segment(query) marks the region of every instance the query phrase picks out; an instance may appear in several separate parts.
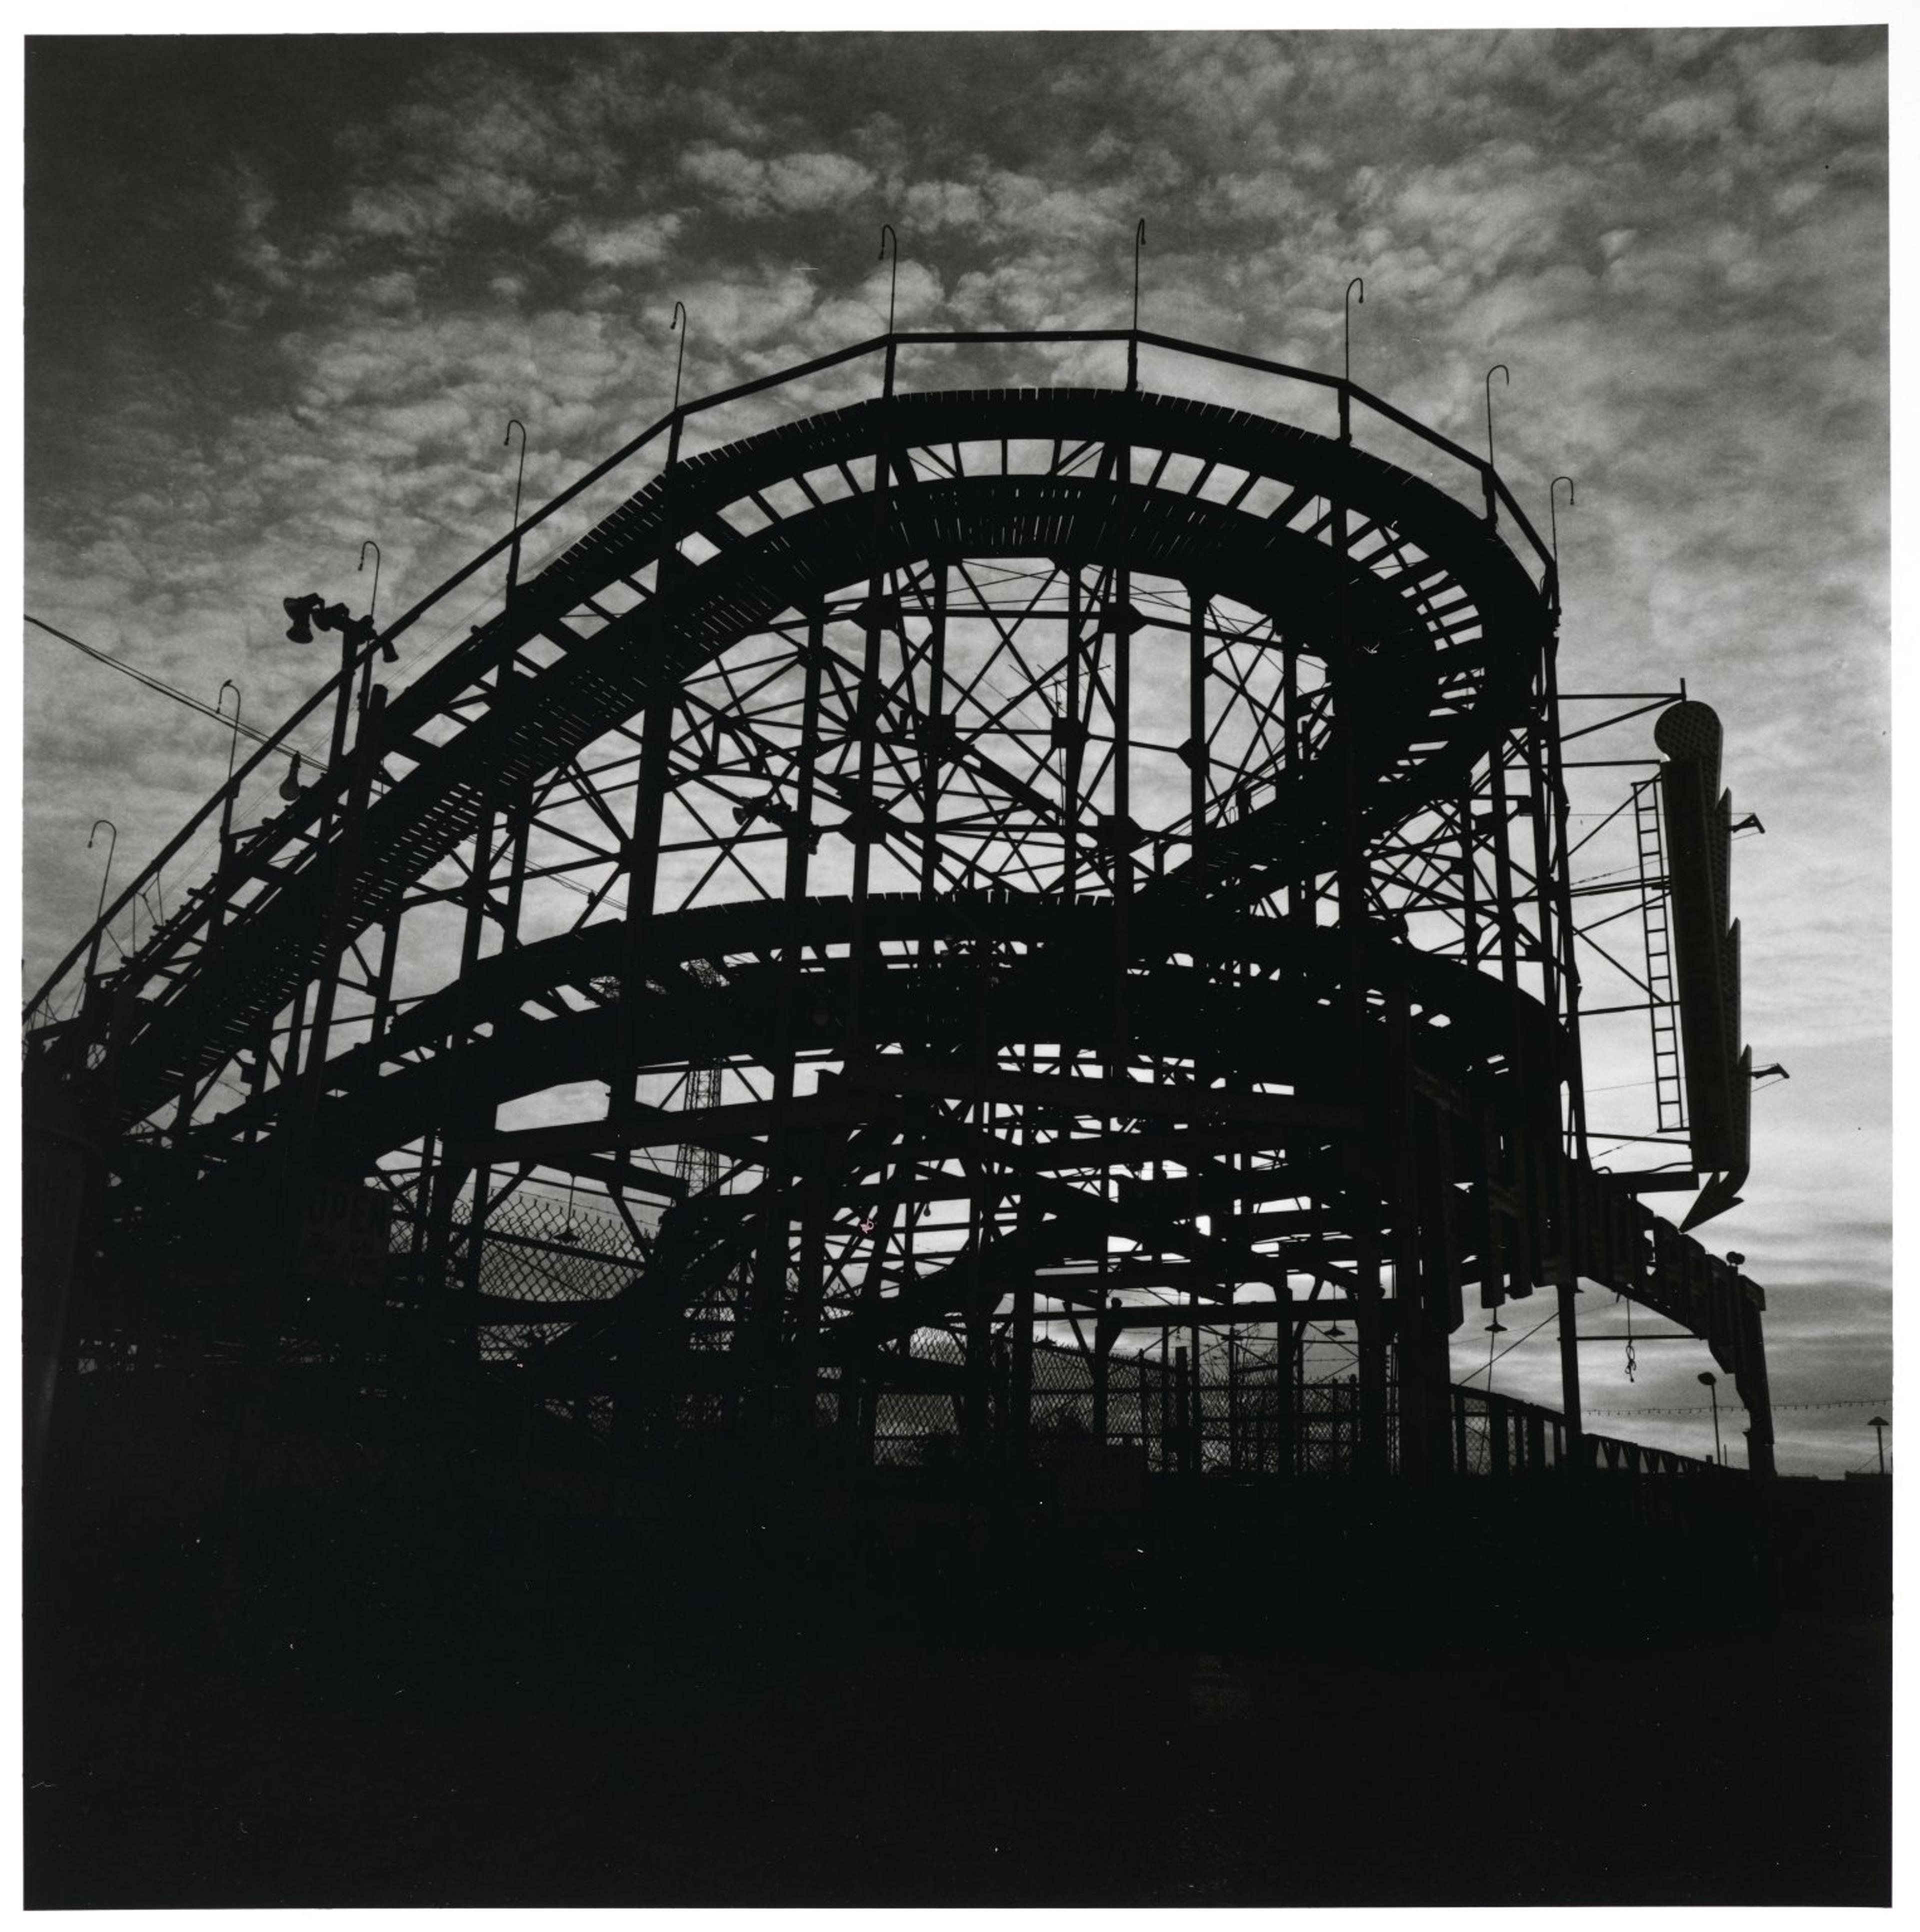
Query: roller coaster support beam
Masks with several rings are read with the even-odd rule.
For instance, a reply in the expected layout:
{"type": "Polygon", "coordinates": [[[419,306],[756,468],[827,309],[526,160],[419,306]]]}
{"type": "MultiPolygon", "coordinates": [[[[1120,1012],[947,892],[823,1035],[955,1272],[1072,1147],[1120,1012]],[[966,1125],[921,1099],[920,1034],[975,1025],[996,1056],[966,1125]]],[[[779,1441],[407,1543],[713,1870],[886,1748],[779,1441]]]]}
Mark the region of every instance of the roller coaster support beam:
{"type": "MultiPolygon", "coordinates": [[[[1166,1330],[1182,1327],[1212,1330],[1274,1324],[1277,1336],[1290,1336],[1297,1325],[1352,1321],[1359,1304],[1347,1299],[1285,1300],[1269,1298],[1255,1300],[1225,1300],[1201,1305],[1163,1303],[1121,1304],[1109,1302],[1101,1322],[1113,1333],[1134,1329],[1166,1330]]],[[[1035,1326],[1061,1323],[1066,1318],[1059,1310],[1038,1309],[1029,1318],[1035,1326]]],[[[1038,1277],[1044,1292],[1047,1277],[1038,1277]]],[[[1391,1323],[1390,1312],[1383,1320],[1391,1323]]]]}
{"type": "Polygon", "coordinates": [[[1588,1452],[1583,1426],[1578,1348],[1577,1298],[1579,1292],[1576,1283],[1565,1280],[1557,1285],[1559,1346],[1562,1377],[1562,1406],[1570,1460],[1576,1468],[1585,1468],[1588,1452]]]}
{"type": "MultiPolygon", "coordinates": [[[[673,713],[672,698],[662,694],[649,699],[642,712],[639,768],[630,836],[623,867],[626,899],[618,975],[615,1044],[609,1079],[606,1118],[611,1126],[623,1127],[632,1119],[637,1106],[637,1084],[642,1055],[638,1015],[657,887],[661,830],[669,786],[673,713]]],[[[626,1190],[616,1181],[610,1188],[610,1197],[637,1239],[638,1232],[626,1199],[626,1190]]],[[[623,1170],[630,1166],[624,1143],[614,1139],[616,1166],[623,1170]]]]}
{"type": "Polygon", "coordinates": [[[1409,998],[1404,988],[1396,987],[1387,996],[1387,1072],[1384,1140],[1391,1183],[1390,1216],[1402,1471],[1415,1482],[1429,1481],[1450,1466],[1447,1419],[1450,1377],[1447,1337],[1454,1324],[1457,1288],[1449,1294],[1445,1221],[1448,1208],[1436,1175],[1446,1125],[1438,1109],[1419,1092],[1414,1078],[1409,998]]]}

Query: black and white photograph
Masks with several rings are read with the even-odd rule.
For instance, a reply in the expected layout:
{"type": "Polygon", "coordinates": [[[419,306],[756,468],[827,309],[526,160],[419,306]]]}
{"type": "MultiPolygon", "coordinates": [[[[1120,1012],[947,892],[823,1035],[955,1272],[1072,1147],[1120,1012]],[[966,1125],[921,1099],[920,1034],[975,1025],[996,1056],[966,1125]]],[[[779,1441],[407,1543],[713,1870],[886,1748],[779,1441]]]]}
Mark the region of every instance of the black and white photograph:
{"type": "Polygon", "coordinates": [[[21,1897],[28,1910],[1887,1907],[1893,1902],[1893,862],[1888,28],[1871,23],[1418,26],[984,13],[632,14],[620,32],[305,14],[106,32],[38,7],[23,40],[20,944],[22,959],[21,1897]]]}

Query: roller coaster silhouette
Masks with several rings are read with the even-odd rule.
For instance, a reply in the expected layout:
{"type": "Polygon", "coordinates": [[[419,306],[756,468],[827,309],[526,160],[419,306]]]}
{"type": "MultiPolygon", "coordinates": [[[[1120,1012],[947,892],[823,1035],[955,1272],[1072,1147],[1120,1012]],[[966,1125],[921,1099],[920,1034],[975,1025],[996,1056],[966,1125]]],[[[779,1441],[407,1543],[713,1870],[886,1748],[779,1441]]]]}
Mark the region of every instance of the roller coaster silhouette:
{"type": "MultiPolygon", "coordinates": [[[[221,826],[210,871],[110,970],[83,937],[29,1010],[29,1339],[38,1406],[143,1401],[185,1378],[240,1444],[305,1441],[319,1462],[383,1436],[630,1478],[689,1456],[996,1466],[1067,1456],[1286,1482],[1340,1471],[1416,1485],[1473,1471],[1603,1470],[1627,1453],[1580,1426],[1574,1312],[1581,1280],[1624,1294],[1705,1341],[1746,1407],[1750,1470],[1772,1468],[1759,1289],[1637,1198],[1675,1178],[1603,1174],[1588,1158],[1557,658],[1555,562],[1492,466],[1346,381],[1132,331],[1013,337],[897,333],[676,409],[380,633],[344,622],[341,670],[182,831],[101,924],[221,826]],[[1468,1318],[1549,1289],[1558,1298],[1567,1402],[1558,1415],[1453,1385],[1448,1340],[1468,1318]],[[902,358],[992,358],[1033,341],[1126,346],[1125,386],[904,390],[902,358]],[[562,541],[391,700],[372,669],[458,586],[558,531],[562,541]],[[1143,350],[1167,366],[1310,390],[1338,410],[1331,434],[1138,386],[1143,350]],[[269,817],[293,731],[332,704],[332,756],[269,817]],[[1351,1373],[1308,1380],[1304,1344],[1338,1328],[1351,1373]],[[879,393],[783,418],[780,392],[831,403],[877,360],[879,393]],[[1357,413],[1434,479],[1357,447],[1357,413]]],[[[1729,1204],[1745,1172],[1746,1102],[1712,712],[1685,703],[1660,724],[1696,1220],[1729,1204]]],[[[1636,1467],[1698,1466],[1633,1448],[1636,1467]]]]}

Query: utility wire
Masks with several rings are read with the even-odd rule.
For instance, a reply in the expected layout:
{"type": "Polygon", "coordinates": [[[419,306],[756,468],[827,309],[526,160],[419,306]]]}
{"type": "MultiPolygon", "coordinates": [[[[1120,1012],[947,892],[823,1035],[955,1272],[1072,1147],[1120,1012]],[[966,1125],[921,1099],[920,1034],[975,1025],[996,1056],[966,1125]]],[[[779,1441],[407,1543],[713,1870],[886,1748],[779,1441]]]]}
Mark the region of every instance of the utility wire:
{"type": "MultiPolygon", "coordinates": [[[[90,658],[124,674],[143,685],[214,720],[263,746],[270,743],[270,735],[152,674],[113,655],[89,644],[29,613],[23,613],[26,622],[74,647],[90,658]]],[[[297,754],[317,763],[320,762],[317,752],[287,740],[280,748],[289,757],[297,754]]],[[[552,882],[581,896],[591,896],[590,888],[563,875],[555,875],[552,882]]],[[[625,904],[608,894],[602,901],[623,912],[625,904]]]]}
{"type": "MultiPolygon", "coordinates": [[[[1770,1406],[1773,1412],[1823,1410],[1867,1406],[1876,1407],[1891,1406],[1890,1398],[1854,1399],[1816,1402],[1775,1403],[1770,1406]]],[[[1600,1408],[1588,1409],[1585,1412],[1624,1417],[1665,1414],[1708,1414],[1711,1405],[1690,1405],[1675,1407],[1639,1408],[1630,1410],[1600,1408]]]]}
{"type": "Polygon", "coordinates": [[[269,734],[199,699],[127,662],[89,644],[29,613],[23,613],[26,622],[79,650],[86,656],[122,673],[149,688],[204,715],[264,746],[270,742],[269,734]]]}
{"type": "Polygon", "coordinates": [[[1492,1366],[1507,1354],[1519,1346],[1550,1323],[1559,1318],[1557,1308],[1514,1342],[1491,1358],[1483,1370],[1477,1368],[1466,1379],[1469,1382],[1483,1372],[1489,1373],[1492,1366]]]}

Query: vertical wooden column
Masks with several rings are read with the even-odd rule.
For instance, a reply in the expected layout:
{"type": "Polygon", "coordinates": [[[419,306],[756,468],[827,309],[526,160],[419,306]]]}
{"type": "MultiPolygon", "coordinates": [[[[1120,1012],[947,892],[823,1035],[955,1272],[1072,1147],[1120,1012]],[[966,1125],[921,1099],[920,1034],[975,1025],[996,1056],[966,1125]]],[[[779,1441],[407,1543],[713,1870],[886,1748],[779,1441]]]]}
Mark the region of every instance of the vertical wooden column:
{"type": "MultiPolygon", "coordinates": [[[[607,1119],[617,1124],[632,1117],[640,1058],[639,1011],[651,942],[665,801],[668,792],[674,699],[671,692],[657,691],[647,700],[642,712],[640,758],[630,832],[622,857],[626,889],[626,910],[620,934],[614,1050],[608,1079],[607,1119]]],[[[636,1243],[643,1232],[632,1214],[618,1176],[631,1163],[631,1151],[620,1146],[611,1156],[615,1172],[608,1184],[609,1197],[636,1243]]]]}
{"type": "MultiPolygon", "coordinates": [[[[530,781],[515,787],[500,814],[508,826],[503,902],[497,908],[492,904],[494,855],[488,850],[477,851],[478,868],[462,953],[463,974],[477,958],[485,913],[493,910],[500,923],[501,952],[513,950],[520,944],[518,926],[523,900],[532,803],[532,785],[530,781]]],[[[472,1204],[463,1268],[463,1292],[470,1306],[480,1293],[486,1221],[494,1200],[491,1165],[483,1161],[475,1171],[472,1204]]],[[[490,1135],[497,1126],[497,1108],[488,1106],[466,1123],[467,1132],[490,1135]]],[[[485,823],[490,831],[496,820],[490,810],[485,823]]],[[[509,668],[502,667],[502,682],[509,676],[509,668]]],[[[460,1336],[464,1353],[465,1328],[460,1336]]]]}
{"type": "Polygon", "coordinates": [[[1070,899],[1076,890],[1082,812],[1081,793],[1086,729],[1081,715],[1081,633],[1083,615],[1081,584],[1077,566],[1066,566],[1068,595],[1065,657],[1066,675],[1065,714],[1053,727],[1053,737],[1063,754],[1062,802],[1062,894],[1070,899]]]}
{"type": "MultiPolygon", "coordinates": [[[[1523,1107],[1513,1109],[1503,1121],[1488,1116],[1486,1132],[1486,1158],[1483,1179],[1487,1223],[1480,1299],[1482,1306],[1497,1310],[1511,1288],[1522,1286],[1528,1271],[1524,1218],[1526,1121],[1523,1107]]],[[[1510,808],[1506,776],[1507,741],[1504,734],[1489,760],[1496,902],[1495,906],[1502,982],[1510,991],[1519,988],[1517,914],[1514,909],[1514,882],[1510,848],[1510,808]]],[[[1515,1085],[1525,1078],[1518,1036],[1510,1036],[1507,1043],[1515,1085]]]]}
{"type": "MultiPolygon", "coordinates": [[[[1173,1453],[1177,1458],[1179,1444],[1184,1441],[1184,1430],[1176,1434],[1173,1408],[1174,1384],[1170,1328],[1163,1328],[1159,1398],[1159,1455],[1158,1467],[1163,1474],[1169,1469],[1169,1444],[1174,1444],[1173,1453]]],[[[1184,1390],[1185,1376],[1179,1377],[1179,1387],[1184,1390]]]]}
{"type": "Polygon", "coordinates": [[[1242,1468],[1241,1406],[1239,1366],[1239,1346],[1237,1330],[1230,1328],[1227,1334],[1226,1416],[1227,1445],[1227,1466],[1230,1472],[1237,1475],[1242,1468]]]}
{"type": "Polygon", "coordinates": [[[1570,1150],[1584,1161],[1588,1148],[1585,1094],[1579,1016],[1581,983],[1576,944],[1576,932],[1573,912],[1569,830],[1570,802],[1564,782],[1557,674],[1557,610],[1556,633],[1548,640],[1543,670],[1544,714],[1543,725],[1548,785],[1552,796],[1555,834],[1552,868],[1552,886],[1561,952],[1561,974],[1567,1036],[1569,1044],[1568,1090],[1570,1118],[1570,1150]]]}
{"type": "Polygon", "coordinates": [[[1035,1295],[1030,1272],[1016,1285],[1014,1290],[1007,1437],[1008,1459],[1016,1466],[1026,1463],[1031,1452],[1033,1338],[1035,1295]]]}
{"type": "Polygon", "coordinates": [[[617,1121],[631,1116],[640,1054],[638,1013],[656,897],[664,805],[669,787],[670,746],[674,704],[671,694],[655,693],[644,706],[642,719],[640,761],[630,836],[623,856],[626,902],[620,945],[620,984],[613,1079],[609,1082],[608,1119],[617,1121]]]}
{"type": "Polygon", "coordinates": [[[287,1142],[287,1172],[302,1172],[310,1145],[318,1101],[322,1064],[326,1059],[342,961],[352,931],[352,912],[365,814],[368,802],[386,694],[384,686],[376,686],[371,692],[368,726],[356,747],[353,775],[344,795],[343,825],[332,858],[334,874],[321,949],[322,966],[315,984],[314,1012],[302,1061],[297,1035],[298,1016],[305,998],[296,1004],[296,1032],[290,1037],[283,1075],[290,1088],[292,1105],[285,1136],[287,1142]]]}
{"type": "MultiPolygon", "coordinates": [[[[822,1148],[815,1144],[790,1156],[789,1173],[798,1180],[800,1232],[793,1292],[794,1360],[790,1396],[790,1426],[804,1436],[817,1427],[819,1358],[825,1266],[826,1186],[828,1174],[822,1148]]],[[[780,1302],[766,1294],[767,1283],[759,1284],[762,1301],[773,1303],[767,1322],[777,1346],[780,1302]]],[[[790,1212],[783,1207],[774,1216],[781,1235],[786,1237],[790,1212]]],[[[843,1363],[840,1371],[843,1379],[852,1373],[852,1364],[843,1363]]],[[[786,1243],[783,1238],[780,1244],[783,1273],[786,1243]]]]}
{"type": "MultiPolygon", "coordinates": [[[[938,892],[939,848],[938,813],[951,728],[944,708],[948,570],[945,562],[934,563],[933,610],[924,656],[927,674],[927,701],[921,720],[923,842],[920,880],[921,897],[930,900],[938,892]]],[[[935,949],[931,934],[921,939],[921,956],[930,958],[935,949]]]]}
{"type": "Polygon", "coordinates": [[[1336,565],[1336,650],[1333,666],[1334,746],[1339,777],[1340,813],[1337,898],[1339,921],[1347,938],[1352,968],[1347,994],[1350,1017],[1354,1016],[1361,990],[1357,979],[1361,932],[1367,915],[1367,872],[1361,830],[1358,642],[1353,632],[1351,587],[1348,578],[1349,513],[1343,502],[1335,507],[1332,526],[1336,565]]]}
{"type": "Polygon", "coordinates": [[[1387,1156],[1392,1181],[1388,1204],[1392,1230],[1401,1471],[1415,1481],[1431,1480],[1446,1466],[1445,1406],[1449,1377],[1443,1311],[1436,1306],[1430,1221],[1439,1209],[1432,1181],[1432,1108],[1421,1103],[1415,1091],[1410,998],[1403,985],[1389,991],[1387,1005],[1387,1156]]]}
{"type": "Polygon", "coordinates": [[[272,1023],[270,1017],[256,1030],[245,1073],[247,1100],[255,1111],[246,1132],[245,1144],[253,1146],[260,1138],[258,1115],[270,1070],[272,1052],[272,1023]]]}
{"type": "Polygon", "coordinates": [[[1478,1109],[1479,1171],[1473,1176],[1474,1200],[1483,1216],[1477,1244],[1480,1256],[1480,1306],[1495,1311],[1506,1298],[1509,1284],[1511,1217],[1497,1197],[1504,1194],[1500,1126],[1490,1103],[1483,1103],[1478,1109]]]}
{"type": "Polygon", "coordinates": [[[1543,717],[1537,711],[1528,726],[1525,752],[1529,783],[1528,803],[1532,824],[1532,851],[1536,887],[1536,914],[1543,1000],[1550,1013],[1559,1014],[1561,961],[1555,915],[1557,899],[1549,820],[1552,806],[1545,770],[1542,742],[1544,729],[1543,717]]]}
{"type": "Polygon", "coordinates": [[[370,797],[387,692],[377,685],[371,692],[367,725],[355,747],[350,776],[343,793],[339,830],[330,856],[332,873],[305,1059],[302,1060],[297,1031],[304,988],[282,1067],[284,1102],[271,1235],[267,1241],[250,1375],[230,1448],[231,1496],[236,1507],[255,1480],[254,1460],[267,1425],[281,1341],[286,1329],[290,1298],[302,1262],[314,1150],[330,1028],[343,958],[350,940],[366,812],[370,797]]]}
{"type": "MultiPolygon", "coordinates": [[[[963,1396],[960,1418],[963,1456],[975,1472],[984,1469],[992,1454],[991,1406],[991,1315],[995,1298],[991,1289],[969,1291],[963,1310],[963,1396]]],[[[968,1204],[968,1248],[977,1248],[981,1238],[981,1210],[976,1197],[968,1204]]]]}
{"type": "Polygon", "coordinates": [[[1193,1420],[1193,1388],[1188,1348],[1183,1345],[1174,1352],[1173,1371],[1174,1397],[1173,1432],[1176,1446],[1176,1468],[1183,1476],[1194,1474],[1193,1445],[1195,1433],[1193,1420]]]}
{"type": "MultiPolygon", "coordinates": [[[[771,1423],[790,1256],[795,1262],[792,1375],[786,1420],[791,1427],[810,1430],[813,1424],[825,1256],[825,1176],[815,1148],[801,1146],[791,1130],[777,1125],[769,1136],[767,1160],[762,1178],[759,1236],[747,1310],[741,1366],[748,1379],[750,1425],[759,1429],[771,1423]],[[800,1224],[798,1250],[793,1240],[795,1220],[800,1224]]],[[[796,1090],[805,918],[813,826],[825,623],[824,606],[816,603],[807,613],[799,752],[792,812],[787,820],[783,898],[784,920],[771,1060],[772,1097],[777,1106],[791,1102],[796,1090]]],[[[854,1376],[853,1364],[843,1364],[843,1377],[854,1376]]]]}
{"type": "Polygon", "coordinates": [[[310,986],[304,982],[296,992],[293,1001],[279,1066],[280,1084],[290,1090],[302,1063],[302,1050],[310,986]]]}
{"type": "Polygon", "coordinates": [[[533,805],[533,783],[527,780],[515,787],[506,807],[513,828],[509,845],[506,897],[501,915],[501,951],[516,950],[521,944],[519,926],[524,900],[533,805]]]}
{"type": "Polygon", "coordinates": [[[1181,1353],[1185,1366],[1182,1377],[1185,1423],[1182,1434],[1181,1466],[1188,1473],[1197,1473],[1203,1425],[1201,1414],[1200,1298],[1196,1292],[1188,1297],[1188,1343],[1181,1353]]]}
{"type": "MultiPolygon", "coordinates": [[[[1333,739],[1339,798],[1336,899],[1342,940],[1341,1034],[1350,1084],[1359,1086],[1368,1065],[1366,935],[1368,922],[1368,868],[1362,830],[1360,652],[1354,630],[1349,567],[1350,513],[1344,501],[1334,505],[1331,530],[1336,562],[1336,649],[1333,661],[1333,739]]],[[[1387,1436],[1387,1324],[1381,1277],[1381,1220],[1389,1204],[1371,1184],[1354,1189],[1360,1200],[1355,1238],[1355,1323],[1358,1381],[1356,1420],[1359,1468],[1369,1477],[1385,1474],[1390,1459],[1387,1436]]],[[[1378,1118],[1379,1096],[1369,1111],[1378,1118]]]]}
{"type": "Polygon", "coordinates": [[[1377,1233],[1363,1228],[1356,1234],[1355,1270],[1360,1280],[1355,1298],[1355,1328],[1357,1381],[1357,1418],[1358,1461],[1363,1474],[1382,1477],[1388,1472],[1390,1457],[1387,1430],[1388,1308],[1381,1280],[1381,1244],[1377,1233]]]}
{"type": "Polygon", "coordinates": [[[1756,1478],[1770,1478],[1776,1474],[1774,1426],[1763,1339],[1760,1289],[1736,1274],[1735,1287],[1737,1300],[1734,1318],[1738,1373],[1735,1386],[1749,1418],[1745,1434],[1750,1472],[1756,1478]]]}
{"type": "MultiPolygon", "coordinates": [[[[1282,721],[1285,770],[1289,784],[1296,784],[1301,776],[1303,736],[1301,728],[1297,648],[1290,644],[1282,644],[1282,721]]],[[[1312,873],[1306,871],[1294,876],[1289,884],[1288,915],[1299,926],[1310,928],[1317,922],[1316,879],[1312,873]]]]}
{"type": "Polygon", "coordinates": [[[1557,1286],[1560,1354],[1562,1380],[1563,1414],[1567,1430],[1566,1445],[1569,1463],[1576,1469],[1585,1469],[1588,1455],[1583,1423],[1579,1360],[1577,1321],[1578,1287],[1571,1281],[1563,1281],[1557,1286]]]}
{"type": "Polygon", "coordinates": [[[371,1040],[377,1042],[383,1036],[391,1022],[392,1007],[392,986],[402,916],[401,909],[397,906],[383,923],[381,952],[376,972],[373,994],[374,1005],[371,1022],[371,1040]]]}
{"type": "Polygon", "coordinates": [[[865,989],[870,966],[867,910],[870,886],[872,849],[876,835],[873,819],[873,785],[876,765],[877,729],[881,706],[880,664],[884,580],[876,576],[868,582],[862,672],[856,703],[858,824],[854,842],[846,1016],[846,1052],[849,1060],[861,1057],[867,1049],[865,989]]]}
{"type": "Polygon", "coordinates": [[[1196,586],[1189,584],[1189,648],[1188,656],[1189,706],[1187,760],[1189,776],[1188,808],[1193,860],[1201,858],[1204,839],[1204,815],[1208,791],[1209,766],[1206,746],[1206,677],[1207,670],[1206,624],[1209,600],[1196,586]]]}
{"type": "Polygon", "coordinates": [[[1504,736],[1489,756],[1489,789],[1492,813],[1492,833],[1497,905],[1492,909],[1497,925],[1502,980],[1510,988],[1519,985],[1513,884],[1509,842],[1509,808],[1505,765],[1507,746],[1504,736]]]}
{"type": "Polygon", "coordinates": [[[1297,1473],[1299,1406],[1296,1399],[1296,1340],[1294,1322],[1289,1306],[1291,1288],[1285,1276],[1274,1285],[1276,1301],[1282,1305],[1275,1319],[1272,1400],[1277,1472],[1283,1478],[1291,1478],[1297,1473]]]}
{"type": "Polygon", "coordinates": [[[1480,959],[1480,920],[1474,854],[1475,844],[1473,812],[1473,789],[1471,779],[1457,802],[1460,856],[1459,868],[1463,959],[1470,968],[1477,968],[1480,959]]]}
{"type": "MultiPolygon", "coordinates": [[[[1104,1449],[1108,1442],[1111,1352],[1116,1332],[1110,1320],[1108,1293],[1103,1284],[1098,1292],[1095,1319],[1095,1345],[1092,1367],[1092,1436],[1096,1444],[1104,1449]]],[[[1105,1257],[1100,1258],[1104,1274],[1105,1257]]]]}
{"type": "MultiPolygon", "coordinates": [[[[1113,605],[1112,716],[1113,727],[1111,848],[1113,909],[1112,971],[1113,1020],[1110,1078],[1123,1079],[1131,1055],[1131,1034],[1128,970],[1130,961],[1134,864],[1131,813],[1131,638],[1133,621],[1130,568],[1123,563],[1115,574],[1116,601],[1113,605]]],[[[1120,462],[1120,478],[1125,482],[1131,463],[1123,451],[1120,462]]]]}

